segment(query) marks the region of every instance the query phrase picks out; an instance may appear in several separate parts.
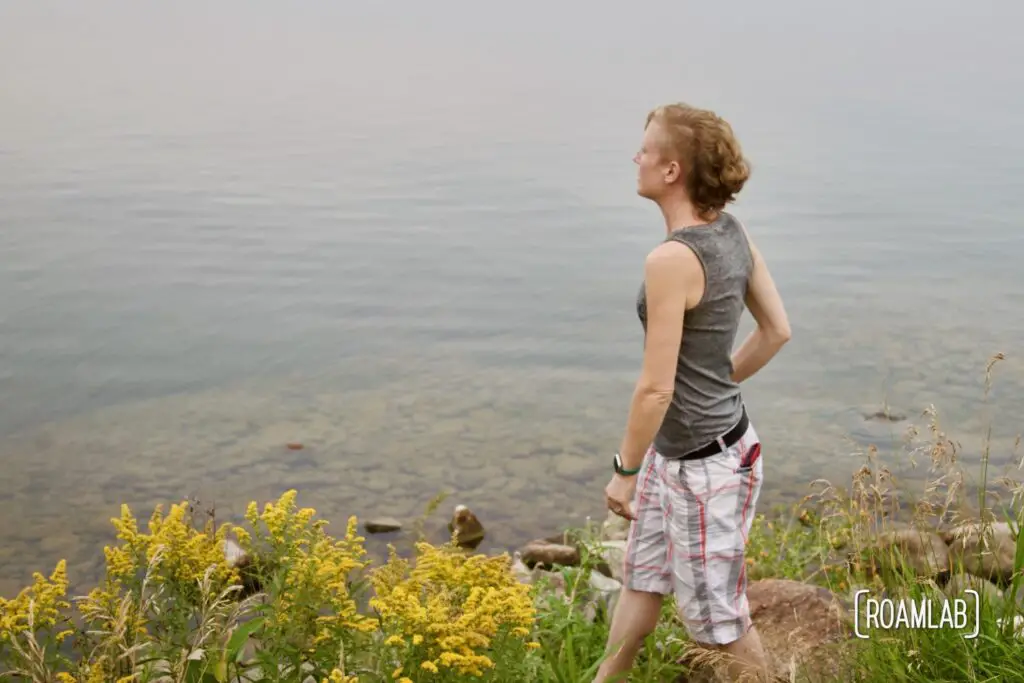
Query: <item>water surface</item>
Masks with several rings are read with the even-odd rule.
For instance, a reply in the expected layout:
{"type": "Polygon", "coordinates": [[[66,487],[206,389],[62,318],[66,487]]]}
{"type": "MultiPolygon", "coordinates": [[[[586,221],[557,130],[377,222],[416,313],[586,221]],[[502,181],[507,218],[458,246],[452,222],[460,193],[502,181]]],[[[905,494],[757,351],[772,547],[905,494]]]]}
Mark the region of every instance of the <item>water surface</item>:
{"type": "Polygon", "coordinates": [[[372,8],[346,3],[178,3],[164,7],[133,4],[0,3],[0,591],[5,594],[64,556],[77,577],[94,578],[121,501],[146,514],[156,503],[196,496],[230,515],[292,487],[339,526],[348,514],[415,516],[439,490],[474,508],[492,531],[487,544],[505,548],[602,512],[602,493],[640,362],[642,331],[632,308],[644,256],[663,234],[658,213],[635,195],[633,156],[648,108],[682,99],[717,109],[732,122],[756,170],[735,211],[754,234],[784,296],[796,335],[780,357],[745,389],[766,449],[765,503],[797,498],[816,477],[844,478],[858,464],[857,411],[886,401],[913,417],[934,403],[946,430],[975,461],[991,421],[997,462],[1007,464],[1020,423],[1022,388],[1024,155],[1018,6],[1011,3],[828,6],[802,1],[708,7],[658,1],[638,8],[522,2],[504,8],[456,1],[426,6],[404,0],[372,8]],[[984,364],[994,352],[1006,352],[988,408],[981,406],[984,364]]]}

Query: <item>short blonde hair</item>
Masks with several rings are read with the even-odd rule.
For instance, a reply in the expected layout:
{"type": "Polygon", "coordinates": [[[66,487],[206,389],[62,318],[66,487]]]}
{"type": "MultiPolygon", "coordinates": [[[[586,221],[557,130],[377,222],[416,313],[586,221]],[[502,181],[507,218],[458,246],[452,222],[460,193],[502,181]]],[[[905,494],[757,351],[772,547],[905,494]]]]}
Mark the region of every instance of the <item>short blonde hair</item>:
{"type": "Polygon", "coordinates": [[[729,123],[711,111],[695,108],[682,102],[657,107],[648,114],[646,126],[656,119],[666,135],[664,150],[683,166],[685,185],[690,200],[701,216],[707,217],[722,210],[728,203],[733,202],[749,178],[751,170],[729,123]]]}

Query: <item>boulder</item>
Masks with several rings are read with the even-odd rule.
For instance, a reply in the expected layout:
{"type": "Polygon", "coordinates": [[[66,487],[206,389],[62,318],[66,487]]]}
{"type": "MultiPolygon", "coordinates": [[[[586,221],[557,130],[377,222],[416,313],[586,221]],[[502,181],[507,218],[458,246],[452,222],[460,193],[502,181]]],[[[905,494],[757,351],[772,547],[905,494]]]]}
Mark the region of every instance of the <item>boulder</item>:
{"type": "MultiPolygon", "coordinates": [[[[513,560],[513,572],[521,582],[536,586],[538,598],[542,600],[555,599],[566,602],[573,600],[576,607],[588,621],[594,622],[599,619],[610,620],[621,592],[622,586],[620,582],[596,572],[589,572],[586,583],[574,586],[567,584],[565,575],[561,572],[544,571],[539,564],[531,571],[520,561],[513,560]]],[[[577,574],[577,579],[584,575],[577,574]]]]}
{"type": "Polygon", "coordinates": [[[887,573],[909,573],[920,578],[935,578],[948,572],[950,567],[950,556],[948,547],[940,536],[935,532],[910,528],[903,528],[882,533],[867,552],[869,575],[876,572],[887,573]]]}
{"type": "Polygon", "coordinates": [[[589,621],[594,622],[600,614],[606,620],[610,622],[612,616],[622,589],[622,584],[617,580],[605,576],[597,572],[591,572],[589,576],[589,585],[588,598],[584,608],[584,615],[589,621]]]}
{"type": "Polygon", "coordinates": [[[560,533],[552,535],[540,540],[546,543],[580,547],[582,543],[582,539],[578,531],[571,530],[567,530],[560,533]]]}
{"type": "Polygon", "coordinates": [[[520,583],[528,584],[532,584],[535,576],[523,562],[520,551],[515,551],[512,556],[510,569],[513,575],[520,583]]]}
{"type": "Polygon", "coordinates": [[[600,543],[598,547],[601,557],[601,561],[597,569],[603,574],[622,583],[625,567],[626,545],[626,540],[615,541],[608,540],[600,543]]]}
{"type": "Polygon", "coordinates": [[[224,539],[223,551],[228,565],[236,569],[240,577],[242,585],[242,591],[236,595],[242,600],[263,590],[261,575],[261,567],[259,567],[255,557],[246,552],[232,539],[224,539]]]}
{"type": "Polygon", "coordinates": [[[476,549],[484,539],[485,533],[483,525],[472,511],[464,505],[457,505],[454,509],[453,516],[447,527],[456,545],[462,548],[472,550],[476,549]]]}
{"type": "Polygon", "coordinates": [[[992,582],[970,574],[959,573],[953,575],[943,588],[943,593],[950,598],[966,598],[972,601],[973,595],[965,594],[965,590],[974,590],[984,602],[994,605],[1001,605],[1004,597],[1002,591],[992,582]]]}
{"type": "Polygon", "coordinates": [[[1005,522],[986,525],[967,525],[953,531],[949,549],[949,553],[954,567],[972,575],[986,579],[1000,585],[1006,585],[1010,580],[1014,572],[1014,561],[1016,549],[1016,538],[1010,526],[1005,522]]]}
{"type": "Polygon", "coordinates": [[[545,571],[538,568],[530,572],[530,580],[527,582],[537,587],[539,597],[556,597],[563,600],[568,600],[565,577],[562,573],[545,571]]]}
{"type": "Polygon", "coordinates": [[[225,539],[223,547],[223,551],[228,565],[232,567],[237,567],[247,561],[247,554],[236,542],[231,539],[225,539]]]}
{"type": "Polygon", "coordinates": [[[813,678],[836,676],[840,666],[839,650],[834,646],[848,640],[851,632],[850,616],[838,598],[826,589],[786,579],[764,579],[749,583],[747,594],[752,618],[770,662],[772,675],[789,680],[799,671],[813,678]]]}
{"type": "Polygon", "coordinates": [[[553,543],[541,539],[530,542],[519,551],[523,562],[530,569],[539,566],[550,569],[556,566],[577,566],[580,562],[580,552],[576,546],[553,543]]]}
{"type": "Polygon", "coordinates": [[[630,526],[630,521],[610,511],[602,525],[602,540],[607,541],[623,541],[627,540],[630,526]]]}

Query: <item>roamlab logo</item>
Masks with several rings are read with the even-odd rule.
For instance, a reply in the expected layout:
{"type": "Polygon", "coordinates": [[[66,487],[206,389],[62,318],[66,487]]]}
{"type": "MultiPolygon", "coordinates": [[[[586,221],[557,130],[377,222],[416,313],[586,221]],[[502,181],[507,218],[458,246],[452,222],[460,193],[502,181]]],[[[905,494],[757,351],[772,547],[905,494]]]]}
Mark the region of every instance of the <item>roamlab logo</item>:
{"type": "Polygon", "coordinates": [[[964,639],[975,639],[980,630],[980,596],[974,589],[967,589],[963,592],[973,598],[952,598],[939,602],[925,597],[918,600],[886,598],[871,598],[868,588],[856,591],[854,598],[854,620],[855,636],[864,639],[869,638],[871,630],[913,629],[930,630],[945,629],[970,630],[964,634],[964,639]]]}

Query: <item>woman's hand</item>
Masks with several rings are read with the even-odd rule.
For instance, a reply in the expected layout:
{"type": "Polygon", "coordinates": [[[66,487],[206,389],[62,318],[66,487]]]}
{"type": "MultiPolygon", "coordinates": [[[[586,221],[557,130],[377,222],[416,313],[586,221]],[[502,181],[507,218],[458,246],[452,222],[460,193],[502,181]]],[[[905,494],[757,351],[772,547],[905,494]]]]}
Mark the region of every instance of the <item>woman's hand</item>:
{"type": "Polygon", "coordinates": [[[615,474],[605,489],[607,508],[617,515],[631,521],[637,519],[632,509],[632,504],[636,488],[636,477],[615,474]]]}

